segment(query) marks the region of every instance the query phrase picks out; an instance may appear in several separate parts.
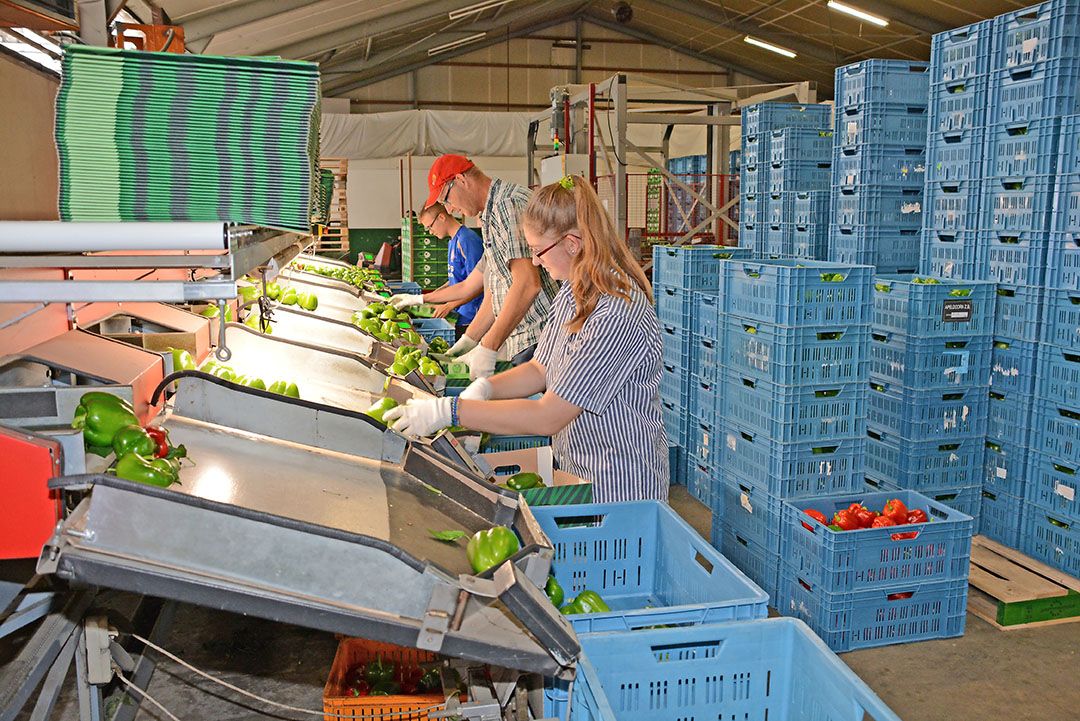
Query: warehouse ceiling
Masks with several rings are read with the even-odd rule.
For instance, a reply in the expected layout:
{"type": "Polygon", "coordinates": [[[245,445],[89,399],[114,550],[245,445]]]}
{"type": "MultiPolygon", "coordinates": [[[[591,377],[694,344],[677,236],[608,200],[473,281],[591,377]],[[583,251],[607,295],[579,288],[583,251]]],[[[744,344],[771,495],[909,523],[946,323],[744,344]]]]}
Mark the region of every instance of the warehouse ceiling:
{"type": "Polygon", "coordinates": [[[189,48],[217,54],[273,54],[322,62],[324,93],[332,97],[429,65],[576,19],[592,24],[729,68],[767,83],[817,81],[823,98],[831,94],[833,70],[838,66],[873,57],[928,60],[931,35],[1031,4],[1026,0],[844,0],[844,4],[888,20],[885,28],[828,7],[827,0],[633,0],[629,2],[568,0],[236,0],[227,4],[210,0],[158,0],[174,22],[184,25],[189,48]],[[745,42],[747,35],[795,53],[792,59],[745,42]]]}

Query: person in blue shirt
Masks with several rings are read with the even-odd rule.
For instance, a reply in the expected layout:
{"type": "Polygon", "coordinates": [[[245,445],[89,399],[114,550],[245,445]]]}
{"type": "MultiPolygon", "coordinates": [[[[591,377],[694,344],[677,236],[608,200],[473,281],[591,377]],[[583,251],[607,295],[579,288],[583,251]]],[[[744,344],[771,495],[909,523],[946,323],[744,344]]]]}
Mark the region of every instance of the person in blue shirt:
{"type": "MultiPolygon", "coordinates": [[[[441,203],[436,203],[420,212],[419,220],[428,232],[438,238],[449,238],[448,249],[448,282],[438,290],[462,283],[466,279],[481,260],[483,253],[483,245],[480,236],[472,229],[464,225],[448,212],[441,203]]],[[[435,312],[436,317],[444,317],[451,311],[455,309],[459,317],[455,329],[456,335],[459,339],[475,316],[483,300],[483,287],[461,286],[454,297],[436,305],[435,312]]]]}

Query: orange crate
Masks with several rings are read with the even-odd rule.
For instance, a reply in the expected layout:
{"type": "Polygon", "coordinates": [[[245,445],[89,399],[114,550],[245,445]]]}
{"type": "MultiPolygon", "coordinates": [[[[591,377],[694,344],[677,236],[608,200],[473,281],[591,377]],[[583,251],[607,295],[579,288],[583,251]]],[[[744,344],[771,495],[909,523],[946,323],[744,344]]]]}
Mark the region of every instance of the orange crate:
{"type": "Polygon", "coordinates": [[[440,694],[418,694],[382,696],[346,696],[349,672],[358,666],[364,665],[379,658],[398,667],[419,668],[420,664],[438,660],[433,653],[386,643],[357,638],[342,638],[339,644],[324,691],[324,712],[329,715],[324,717],[325,721],[335,721],[340,718],[381,720],[381,716],[387,714],[401,714],[390,717],[387,721],[427,721],[429,712],[420,710],[445,706],[445,698],[440,694]]]}

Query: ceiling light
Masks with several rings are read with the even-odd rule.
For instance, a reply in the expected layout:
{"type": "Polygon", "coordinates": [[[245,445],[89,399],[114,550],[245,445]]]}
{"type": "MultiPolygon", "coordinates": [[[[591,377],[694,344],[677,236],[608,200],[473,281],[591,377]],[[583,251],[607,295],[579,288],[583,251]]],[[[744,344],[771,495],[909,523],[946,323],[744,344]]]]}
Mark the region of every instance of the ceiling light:
{"type": "Polygon", "coordinates": [[[889,23],[887,19],[874,15],[854,7],[833,0],[829,0],[827,4],[829,8],[852,16],[870,23],[883,27],[887,27],[889,23]]]}
{"type": "Polygon", "coordinates": [[[487,32],[482,32],[474,35],[463,38],[453,41],[431,48],[427,51],[429,56],[433,56],[470,43],[477,41],[486,37],[487,32]]]}
{"type": "Polygon", "coordinates": [[[507,4],[514,0],[485,0],[463,8],[454,10],[448,13],[449,20],[456,20],[507,4]]]}
{"type": "Polygon", "coordinates": [[[798,55],[793,51],[787,49],[761,40],[748,35],[744,37],[744,41],[748,43],[756,46],[784,56],[790,58],[794,58],[798,55]]]}

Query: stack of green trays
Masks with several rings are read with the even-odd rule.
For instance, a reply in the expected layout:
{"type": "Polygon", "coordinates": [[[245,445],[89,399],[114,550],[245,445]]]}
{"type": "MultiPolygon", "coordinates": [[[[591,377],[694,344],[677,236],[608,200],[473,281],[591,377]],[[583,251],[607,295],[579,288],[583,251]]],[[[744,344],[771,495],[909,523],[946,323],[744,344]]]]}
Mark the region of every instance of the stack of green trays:
{"type": "Polygon", "coordinates": [[[325,216],[319,167],[320,80],[317,64],[276,58],[226,57],[70,45],[65,48],[62,78],[56,104],[55,137],[59,153],[60,215],[64,221],[215,221],[245,223],[309,233],[313,221],[325,216]]]}
{"type": "Polygon", "coordinates": [[[448,278],[448,240],[436,238],[425,231],[422,225],[409,218],[404,218],[402,222],[402,278],[417,283],[425,290],[437,288],[445,284],[448,278]]]}

